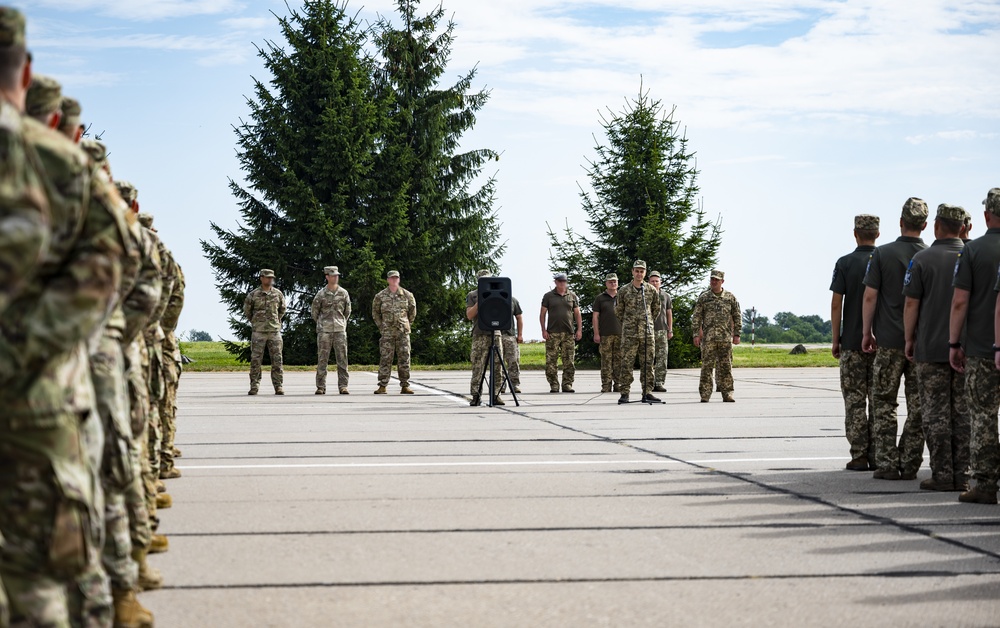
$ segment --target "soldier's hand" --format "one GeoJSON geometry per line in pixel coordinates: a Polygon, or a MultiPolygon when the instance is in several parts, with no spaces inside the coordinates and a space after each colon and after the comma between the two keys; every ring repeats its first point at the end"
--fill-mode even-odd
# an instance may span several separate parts
{"type": "Polygon", "coordinates": [[[674,333],[672,331],[668,331],[668,335],[667,333],[668,340],[673,338],[674,337],[674,333]]]}
{"type": "Polygon", "coordinates": [[[952,368],[959,373],[964,373],[965,371],[966,356],[963,348],[952,348],[950,351],[949,361],[952,368]]]}
{"type": "Polygon", "coordinates": [[[549,338],[549,333],[545,330],[543,330],[542,335],[543,340],[547,341],[549,338]]]}
{"type": "Polygon", "coordinates": [[[872,353],[876,351],[877,345],[876,340],[872,333],[868,333],[863,337],[862,344],[862,351],[866,353],[872,353]]]}
{"type": "Polygon", "coordinates": [[[733,344],[735,345],[739,345],[741,341],[741,340],[740,336],[733,336],[733,344]]]}
{"type": "Polygon", "coordinates": [[[696,347],[700,347],[701,345],[701,340],[700,336],[694,336],[693,338],[693,342],[696,347]]]}
{"type": "Polygon", "coordinates": [[[838,340],[834,340],[832,347],[832,354],[834,358],[839,359],[841,355],[840,344],[838,340]]]}
{"type": "Polygon", "coordinates": [[[519,344],[523,344],[524,342],[523,337],[524,336],[519,333],[517,337],[517,343],[519,344]]]}
{"type": "Polygon", "coordinates": [[[1000,353],[995,352],[995,363],[998,370],[1000,370],[1000,353]]]}
{"type": "Polygon", "coordinates": [[[907,340],[905,343],[904,354],[907,360],[911,362],[915,362],[915,342],[912,340],[907,340]]]}
{"type": "Polygon", "coordinates": [[[576,342],[582,340],[582,330],[578,330],[575,335],[576,342]]]}
{"type": "Polygon", "coordinates": [[[593,340],[595,344],[599,344],[600,342],[600,338],[599,334],[595,333],[593,337],[593,340]]]}

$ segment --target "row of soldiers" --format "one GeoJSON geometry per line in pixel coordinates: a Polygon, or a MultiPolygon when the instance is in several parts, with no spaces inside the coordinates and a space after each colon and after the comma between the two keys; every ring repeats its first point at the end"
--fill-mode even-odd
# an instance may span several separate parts
{"type": "Polygon", "coordinates": [[[997,433],[1000,404],[1000,194],[1000,188],[992,188],[983,202],[986,234],[971,240],[972,215],[959,205],[939,204],[934,220],[934,242],[928,247],[921,238],[929,217],[927,202],[913,196],[905,201],[900,218],[900,238],[876,248],[880,222],[877,216],[864,214],[854,218],[856,249],[836,262],[832,283],[833,354],[840,359],[841,382],[846,410],[846,433],[852,455],[847,470],[872,472],[876,480],[914,480],[922,463],[925,440],[930,458],[931,477],[919,483],[922,490],[958,492],[961,503],[996,504],[1000,469],[1000,440],[997,433]],[[908,416],[897,441],[897,395],[903,381],[908,416]]]}
{"type": "Polygon", "coordinates": [[[180,357],[174,332],[183,303],[184,275],[157,234],[149,214],[138,214],[137,188],[125,181],[113,181],[104,144],[84,138],[81,103],[63,95],[56,79],[34,74],[25,36],[25,18],[18,10],[0,6],[0,399],[0,544],[0,626],[153,626],[153,615],[138,602],[137,592],[162,586],[162,576],[146,562],[148,554],[168,550],[168,539],[158,532],[158,510],[172,505],[161,480],[179,477],[174,440],[180,357]]]}

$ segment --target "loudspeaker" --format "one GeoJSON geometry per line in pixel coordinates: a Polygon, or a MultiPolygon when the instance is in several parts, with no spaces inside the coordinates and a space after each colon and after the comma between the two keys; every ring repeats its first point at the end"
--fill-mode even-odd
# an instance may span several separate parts
{"type": "Polygon", "coordinates": [[[477,297],[479,306],[477,321],[479,329],[486,331],[510,331],[513,326],[513,310],[510,278],[502,277],[481,277],[478,281],[477,297]]]}

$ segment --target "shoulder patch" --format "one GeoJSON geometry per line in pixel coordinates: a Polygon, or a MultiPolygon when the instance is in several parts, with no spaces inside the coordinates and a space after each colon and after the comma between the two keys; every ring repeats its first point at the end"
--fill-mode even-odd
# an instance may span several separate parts
{"type": "Polygon", "coordinates": [[[911,258],[904,277],[904,286],[908,286],[911,282],[912,272],[914,262],[911,258]]]}

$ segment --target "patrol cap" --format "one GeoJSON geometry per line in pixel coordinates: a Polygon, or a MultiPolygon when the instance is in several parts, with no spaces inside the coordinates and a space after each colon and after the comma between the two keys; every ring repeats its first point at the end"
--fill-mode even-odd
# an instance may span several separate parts
{"type": "Polygon", "coordinates": [[[556,281],[568,281],[568,277],[567,273],[563,272],[558,272],[553,275],[553,279],[556,281]]]}
{"type": "Polygon", "coordinates": [[[967,210],[965,211],[965,215],[964,222],[966,227],[971,227],[973,221],[971,213],[967,210]]]}
{"type": "Polygon", "coordinates": [[[123,200],[130,205],[137,199],[137,190],[131,182],[123,180],[116,180],[114,183],[120,195],[122,196],[123,200]]]}
{"type": "Polygon", "coordinates": [[[492,275],[492,271],[491,271],[487,269],[483,269],[477,272],[477,279],[480,278],[487,277],[492,275]]]}
{"type": "Polygon", "coordinates": [[[908,222],[914,223],[920,221],[925,221],[929,214],[929,209],[927,203],[922,199],[915,197],[910,197],[903,205],[901,214],[901,218],[908,222]]]}
{"type": "Polygon", "coordinates": [[[32,78],[26,97],[26,114],[32,117],[39,117],[46,116],[59,110],[62,101],[61,84],[54,78],[45,75],[35,74],[32,78]]]}
{"type": "Polygon", "coordinates": [[[725,274],[722,270],[713,269],[710,274],[710,278],[714,279],[725,280],[725,274]]]}
{"type": "Polygon", "coordinates": [[[936,218],[942,218],[964,223],[966,213],[963,207],[947,204],[940,204],[937,209],[936,218]]]}
{"type": "Polygon", "coordinates": [[[262,277],[271,277],[271,278],[275,277],[275,272],[271,269],[262,269],[259,276],[262,277]]]}
{"type": "Polygon", "coordinates": [[[988,212],[1000,217],[1000,188],[995,187],[989,190],[986,200],[984,199],[983,204],[988,212]]]}
{"type": "Polygon", "coordinates": [[[138,215],[138,219],[141,225],[151,230],[153,223],[153,216],[149,213],[143,212],[138,215]]]}
{"type": "Polygon", "coordinates": [[[653,270],[655,271],[650,272],[649,277],[650,279],[654,277],[660,278],[661,276],[662,275],[658,272],[660,271],[653,270]]]}
{"type": "Polygon", "coordinates": [[[103,164],[107,157],[107,149],[105,144],[101,141],[90,138],[86,138],[80,142],[80,146],[93,160],[99,164],[103,164]]]}
{"type": "Polygon", "coordinates": [[[605,278],[605,282],[612,281],[618,281],[618,277],[616,273],[608,273],[605,278]]]}
{"type": "Polygon", "coordinates": [[[5,6],[0,6],[0,47],[26,46],[26,20],[23,14],[18,10],[14,8],[5,6]]]}
{"type": "Polygon", "coordinates": [[[647,267],[646,262],[643,260],[638,260],[637,258],[633,264],[633,269],[635,268],[639,268],[646,269],[647,267]]]}
{"type": "Polygon", "coordinates": [[[861,230],[878,230],[879,228],[880,220],[878,216],[867,214],[856,215],[854,222],[854,228],[861,230]]]}
{"type": "Polygon", "coordinates": [[[60,122],[60,129],[76,131],[81,123],[82,108],[80,102],[73,97],[63,96],[61,101],[60,108],[62,112],[62,118],[60,122]]]}
{"type": "Polygon", "coordinates": [[[396,278],[400,277],[400,273],[398,271],[394,270],[389,270],[386,275],[387,279],[390,278],[396,277],[396,278]]]}
{"type": "Polygon", "coordinates": [[[340,274],[339,270],[337,266],[325,266],[324,269],[324,275],[335,276],[339,276],[340,274]]]}

